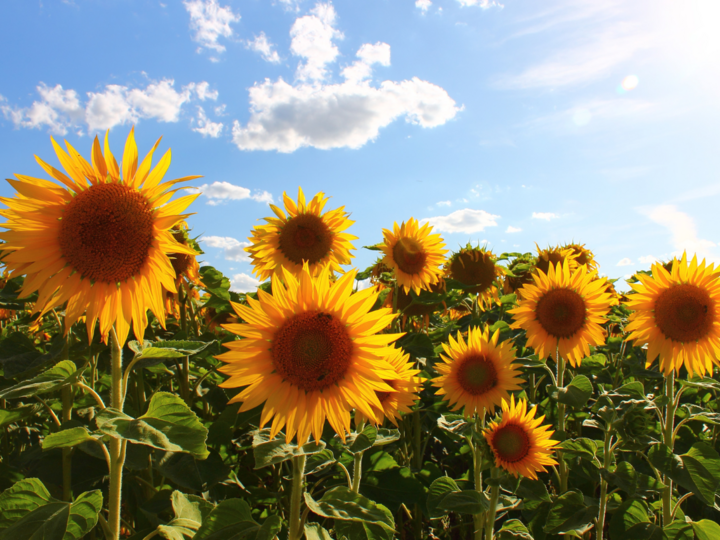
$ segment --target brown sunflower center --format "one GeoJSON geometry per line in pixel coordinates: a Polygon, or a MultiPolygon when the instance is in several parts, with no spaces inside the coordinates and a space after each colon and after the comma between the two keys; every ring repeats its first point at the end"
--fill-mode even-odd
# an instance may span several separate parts
{"type": "Polygon", "coordinates": [[[498,383],[498,377],[496,368],[494,362],[486,356],[481,354],[471,354],[462,360],[457,372],[457,380],[461,387],[467,392],[472,395],[482,395],[493,389],[498,383]]]}
{"type": "MultiPolygon", "coordinates": [[[[178,278],[186,272],[191,262],[191,256],[180,253],[175,253],[171,255],[170,254],[172,266],[178,278]]],[[[187,245],[187,240],[186,240],[183,232],[179,230],[171,230],[171,233],[177,242],[183,245],[187,245]]]]}
{"type": "Polygon", "coordinates": [[[393,258],[399,269],[407,274],[416,274],[421,272],[425,267],[427,255],[421,243],[414,239],[410,238],[400,238],[393,248],[393,258]]]}
{"type": "Polygon", "coordinates": [[[341,321],[333,315],[318,311],[312,311],[297,315],[284,323],[274,336],[271,351],[274,367],[281,376],[296,386],[307,391],[321,390],[334,384],[344,376],[351,362],[353,351],[353,344],[347,330],[341,321]]]}
{"type": "MultiPolygon", "coordinates": [[[[377,397],[380,402],[384,404],[385,402],[392,394],[391,392],[384,392],[380,391],[382,392],[376,392],[377,397]]],[[[383,381],[394,389],[397,390],[396,384],[396,380],[383,380],[383,381]]]]}
{"type": "Polygon", "coordinates": [[[492,447],[496,456],[501,460],[512,463],[520,461],[526,457],[529,453],[530,447],[530,440],[525,430],[521,426],[514,424],[508,424],[496,431],[492,439],[492,447]]]}
{"type": "Polygon", "coordinates": [[[320,216],[312,214],[301,214],[292,218],[284,225],[280,234],[279,243],[280,249],[289,260],[297,264],[302,264],[305,260],[312,264],[319,262],[330,253],[333,239],[333,234],[320,216]]]}
{"type": "Polygon", "coordinates": [[[542,271],[543,273],[548,274],[551,265],[555,269],[558,263],[564,263],[565,257],[562,253],[558,252],[548,252],[539,254],[536,264],[536,268],[542,271]]]}
{"type": "Polygon", "coordinates": [[[689,284],[681,284],[672,287],[662,292],[655,303],[655,322],[665,336],[672,340],[682,342],[691,342],[699,340],[708,335],[714,322],[714,317],[712,301],[708,292],[702,288],[689,284]]]}
{"type": "Polygon", "coordinates": [[[63,256],[70,266],[83,277],[106,283],[115,283],[124,281],[138,273],[146,261],[153,241],[153,213],[151,205],[144,196],[134,189],[120,184],[109,183],[95,185],[80,193],[66,206],[60,224],[58,239],[63,256]]]}
{"type": "Polygon", "coordinates": [[[557,338],[566,338],[572,336],[584,326],[586,314],[586,308],[585,303],[581,295],[570,289],[561,288],[547,291],[538,302],[536,309],[536,318],[545,331],[557,338]]]}
{"type": "Polygon", "coordinates": [[[482,292],[490,288],[496,277],[496,267],[494,262],[488,254],[480,252],[476,260],[471,253],[462,253],[450,263],[450,273],[452,278],[457,280],[466,285],[478,285],[471,292],[482,292]]]}

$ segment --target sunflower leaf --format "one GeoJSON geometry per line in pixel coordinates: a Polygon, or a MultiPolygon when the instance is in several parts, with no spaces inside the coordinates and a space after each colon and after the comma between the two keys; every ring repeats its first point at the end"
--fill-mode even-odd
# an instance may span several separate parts
{"type": "MultiPolygon", "coordinates": [[[[393,540],[394,536],[393,532],[389,531],[381,526],[368,523],[347,521],[335,520],[334,527],[336,534],[338,538],[344,538],[347,540],[393,540]]],[[[318,536],[314,537],[307,536],[307,528],[306,531],[306,540],[331,540],[331,536],[323,537],[318,536]]]]}
{"type": "Polygon", "coordinates": [[[594,505],[590,506],[586,505],[582,493],[576,490],[571,490],[558,497],[552,505],[547,516],[543,529],[546,533],[555,534],[562,534],[574,531],[582,532],[586,530],[593,521],[597,515],[598,507],[594,505]]]}
{"type": "Polygon", "coordinates": [[[692,525],[693,530],[698,540],[715,540],[720,537],[720,525],[713,521],[704,519],[697,522],[693,522],[692,525]]]}
{"type": "Polygon", "coordinates": [[[65,448],[77,446],[82,443],[95,440],[95,439],[85,427],[72,427],[72,428],[49,434],[42,442],[42,450],[48,450],[56,448],[65,448]]]}
{"type": "Polygon", "coordinates": [[[648,510],[647,503],[639,499],[629,499],[623,503],[614,513],[609,526],[610,538],[647,538],[644,536],[631,536],[627,533],[634,525],[642,523],[648,522],[648,510]]]}
{"type": "Polygon", "coordinates": [[[430,519],[440,518],[448,513],[438,506],[445,496],[453,492],[459,492],[460,490],[455,481],[449,477],[441,476],[433,481],[428,490],[426,502],[427,514],[430,519]]]}
{"type": "Polygon", "coordinates": [[[325,492],[320,500],[315,501],[309,493],[304,494],[305,501],[309,509],[320,516],[337,520],[370,523],[377,525],[390,531],[394,530],[394,520],[392,514],[385,506],[378,504],[363,496],[343,486],[338,486],[325,492]]]}
{"type": "Polygon", "coordinates": [[[54,500],[41,481],[36,478],[27,478],[17,482],[0,494],[0,530],[5,529],[32,511],[54,500]]]}
{"type": "Polygon", "coordinates": [[[317,442],[309,442],[300,447],[294,443],[286,443],[284,434],[280,434],[273,439],[270,439],[270,429],[264,429],[254,432],[253,437],[253,453],[255,460],[255,470],[285,461],[297,456],[318,453],[325,449],[326,445],[323,441],[317,442]]]}
{"type": "Polygon", "coordinates": [[[244,500],[235,498],[222,501],[203,519],[202,525],[194,536],[194,540],[216,540],[239,539],[245,537],[250,538],[259,531],[260,525],[252,518],[250,506],[244,500]]]}
{"type": "Polygon", "coordinates": [[[0,409],[0,428],[5,426],[35,415],[42,407],[39,403],[26,406],[10,410],[0,409]]]}
{"type": "Polygon", "coordinates": [[[355,454],[363,452],[374,445],[378,431],[376,427],[372,425],[366,425],[361,433],[352,433],[347,436],[345,445],[350,453],[355,454]]]}
{"type": "Polygon", "coordinates": [[[558,388],[558,402],[577,408],[582,408],[592,396],[593,390],[592,384],[586,376],[582,375],[576,375],[569,385],[563,388],[558,388]]]}
{"type": "Polygon", "coordinates": [[[75,382],[84,369],[78,370],[73,362],[68,360],[63,360],[48,370],[29,380],[21,382],[0,392],[0,399],[12,399],[31,396],[49,392],[75,382]]]}
{"type": "Polygon", "coordinates": [[[486,511],[489,507],[489,503],[486,495],[480,493],[475,490],[464,490],[460,491],[454,491],[444,496],[436,507],[441,510],[453,511],[462,514],[476,515],[486,511]]]}

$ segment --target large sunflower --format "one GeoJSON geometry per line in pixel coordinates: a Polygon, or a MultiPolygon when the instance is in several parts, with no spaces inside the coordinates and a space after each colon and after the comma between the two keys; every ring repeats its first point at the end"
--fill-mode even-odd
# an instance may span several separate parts
{"type": "Polygon", "coordinates": [[[497,258],[491,251],[484,248],[475,248],[469,245],[452,255],[446,266],[446,272],[448,276],[466,285],[475,286],[467,291],[478,294],[478,305],[491,307],[493,302],[499,303],[498,288],[496,284],[505,273],[503,268],[497,264],[497,258]]]}
{"type": "Polygon", "coordinates": [[[449,336],[449,344],[441,344],[447,355],[440,355],[444,363],[436,363],[435,368],[441,375],[433,380],[433,385],[439,388],[436,393],[448,401],[454,411],[464,407],[464,415],[469,416],[476,412],[482,415],[484,411],[494,411],[501,403],[503,399],[509,399],[509,391],[518,390],[523,380],[519,378],[520,372],[512,363],[515,358],[515,350],[507,340],[498,344],[499,330],[490,336],[488,327],[483,330],[476,328],[470,328],[466,342],[459,331],[456,340],[449,336]]]}
{"type": "Polygon", "coordinates": [[[233,303],[236,314],[248,324],[228,324],[223,327],[245,339],[224,344],[230,351],[217,357],[228,364],[219,369],[230,377],[221,387],[246,387],[230,402],[243,402],[240,411],[248,410],[265,403],[260,421],[261,427],[272,421],[270,435],[274,437],[284,426],[287,442],[297,435],[298,444],[305,444],[311,433],[319,442],[326,419],[343,440],[350,427],[350,410],[355,408],[373,422],[378,420],[376,411],[384,409],[376,392],[396,392],[386,381],[397,378],[396,370],[386,360],[392,353],[388,345],[402,334],[376,334],[391,323],[395,317],[388,308],[370,311],[379,295],[371,287],[351,295],[356,272],[351,270],[331,285],[329,268],[325,267],[317,277],[313,277],[307,262],[297,278],[287,269],[281,279],[277,273],[272,276],[272,296],[259,289],[257,301],[248,297],[249,307],[233,303]]]}
{"type": "Polygon", "coordinates": [[[439,234],[430,234],[432,227],[428,222],[421,227],[415,218],[410,218],[407,223],[403,222],[399,227],[396,221],[392,231],[383,228],[384,243],[380,246],[385,255],[383,262],[394,271],[398,285],[403,287],[406,293],[413,289],[418,295],[421,289],[429,289],[429,286],[437,282],[442,274],[440,267],[444,263],[446,250],[442,249],[445,245],[439,234]]]}
{"type": "Polygon", "coordinates": [[[720,280],[713,264],[707,266],[704,259],[699,265],[695,255],[688,265],[687,255],[683,254],[680,260],[674,259],[669,273],[660,262],[652,265],[652,276],[636,274],[641,283],[630,283],[636,294],[628,295],[627,306],[634,311],[626,328],[630,334],[628,339],[634,340],[636,345],[647,345],[647,366],[651,365],[655,358],[659,356],[660,369],[667,375],[674,369],[677,373],[684,364],[690,376],[697,372],[702,375],[713,370],[713,364],[719,364],[720,348],[720,280]]]}
{"type": "Polygon", "coordinates": [[[528,412],[526,400],[520,400],[516,403],[512,395],[509,401],[503,399],[502,406],[502,418],[498,421],[492,421],[484,433],[485,438],[492,450],[495,457],[495,464],[515,476],[521,475],[534,480],[537,480],[537,472],[546,472],[545,466],[550,466],[558,464],[552,456],[553,449],[559,442],[549,438],[555,433],[549,430],[549,425],[540,426],[545,417],[534,418],[538,406],[533,406],[528,412]]]}
{"type": "Polygon", "coordinates": [[[170,189],[178,183],[196,178],[192,176],[160,183],[170,164],[170,151],[152,168],[152,157],[159,139],[140,165],[132,128],[126,142],[122,163],[120,168],[110,150],[106,133],[104,156],[97,137],[93,141],[91,164],[66,142],[67,152],[51,139],[59,160],[67,175],[35,157],[44,170],[64,187],[50,181],[16,174],[17,180],[7,180],[19,192],[15,198],[0,198],[9,208],[0,212],[8,221],[0,225],[9,231],[0,234],[3,241],[3,262],[13,275],[26,275],[21,295],[39,291],[34,310],[43,313],[66,302],[65,331],[85,313],[89,337],[93,337],[96,320],[104,340],[114,324],[120,343],[125,342],[131,323],[137,339],[142,340],[147,323],[147,308],[164,324],[162,288],[175,293],[174,272],[168,254],[176,253],[194,255],[194,250],[177,242],[168,230],[187,215],[180,215],[199,194],[190,195],[168,202],[177,189],[170,189]]]}
{"type": "MultiPolygon", "coordinates": [[[[376,413],[377,417],[377,424],[382,425],[385,417],[396,426],[401,413],[411,413],[411,408],[418,399],[418,393],[421,387],[422,379],[416,375],[421,371],[415,369],[413,363],[408,361],[409,355],[401,349],[393,348],[386,360],[394,371],[397,378],[383,381],[393,388],[394,392],[375,392],[382,406],[376,413]]],[[[356,411],[355,422],[357,426],[367,420],[361,411],[356,411]]]]}
{"type": "Polygon", "coordinates": [[[519,306],[509,311],[515,320],[511,327],[525,329],[527,333],[528,345],[534,349],[540,358],[546,358],[558,349],[560,356],[570,361],[573,366],[579,365],[582,359],[590,354],[589,345],[599,346],[604,342],[604,332],[601,325],[611,306],[615,302],[606,289],[607,284],[605,278],[598,278],[594,272],[589,272],[585,266],[581,266],[571,273],[568,260],[550,267],[548,275],[538,269],[533,276],[535,285],[526,285],[522,290],[522,299],[519,306]]]}
{"type": "Polygon", "coordinates": [[[340,265],[349,264],[352,258],[350,251],[355,249],[350,242],[358,238],[343,232],[355,222],[350,220],[343,207],[322,214],[322,210],[329,199],[321,192],[316,194],[310,202],[306,203],[304,193],[300,187],[297,204],[284,192],[283,197],[286,213],[275,205],[270,205],[277,218],[265,218],[268,224],[255,227],[249,240],[253,243],[246,249],[250,254],[254,268],[253,271],[261,280],[265,280],[275,274],[282,276],[281,268],[285,268],[295,275],[299,275],[306,261],[309,265],[309,269],[314,277],[327,267],[336,272],[342,272],[340,265]]]}

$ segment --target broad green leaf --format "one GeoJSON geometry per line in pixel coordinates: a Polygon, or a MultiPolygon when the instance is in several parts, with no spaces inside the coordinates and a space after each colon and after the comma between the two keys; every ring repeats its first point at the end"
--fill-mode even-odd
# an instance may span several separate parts
{"type": "MultiPolygon", "coordinates": [[[[635,525],[641,523],[648,522],[647,505],[643,500],[637,499],[628,499],[615,511],[610,522],[609,530],[611,538],[619,540],[626,537],[628,530],[635,525]]],[[[632,538],[639,538],[628,536],[628,540],[632,538]]]]}
{"type": "Polygon", "coordinates": [[[361,433],[352,433],[347,436],[345,445],[350,453],[354,454],[362,452],[373,446],[377,436],[377,428],[372,425],[366,425],[361,433]]]}
{"type": "Polygon", "coordinates": [[[442,510],[452,511],[463,514],[476,515],[488,509],[489,504],[486,496],[474,490],[463,490],[449,493],[440,501],[437,507],[442,510]]]}
{"type": "Polygon", "coordinates": [[[425,333],[409,333],[400,338],[396,343],[396,347],[402,347],[403,350],[416,358],[430,358],[435,356],[434,347],[430,338],[425,333]]]}
{"type": "Polygon", "coordinates": [[[306,462],[305,474],[308,475],[317,473],[336,463],[336,460],[332,451],[327,448],[315,454],[307,455],[306,462]]]}
{"type": "Polygon", "coordinates": [[[583,495],[579,491],[571,490],[558,497],[551,507],[543,528],[546,533],[555,534],[561,534],[568,533],[572,531],[582,531],[586,530],[596,517],[598,510],[598,506],[586,506],[583,495]]]}
{"type": "Polygon", "coordinates": [[[495,540],[533,540],[532,536],[525,525],[519,519],[511,519],[504,522],[501,529],[495,536],[495,540]]]}
{"type": "Polygon", "coordinates": [[[226,499],[218,504],[206,517],[195,535],[193,540],[228,540],[252,537],[260,530],[260,525],[252,518],[251,509],[247,503],[241,499],[226,499]]]}
{"type": "Polygon", "coordinates": [[[695,536],[692,524],[677,520],[662,529],[668,540],[695,540],[695,536]]]}
{"type": "Polygon", "coordinates": [[[375,440],[373,444],[374,447],[387,445],[400,439],[400,431],[396,429],[379,428],[377,431],[377,435],[375,440]]]}
{"type": "Polygon", "coordinates": [[[0,530],[5,529],[29,513],[42,506],[49,503],[53,500],[43,483],[38,478],[28,478],[19,481],[9,488],[4,491],[0,494],[0,530]]]}
{"type": "Polygon", "coordinates": [[[598,448],[597,444],[594,440],[587,438],[580,438],[576,439],[570,439],[562,442],[557,446],[563,449],[563,454],[568,454],[577,456],[599,464],[596,456],[598,448]]]}
{"type": "Polygon", "coordinates": [[[320,452],[325,448],[325,444],[322,440],[318,443],[311,441],[300,447],[294,443],[286,443],[284,434],[279,434],[275,439],[269,440],[270,429],[264,429],[255,432],[253,436],[253,453],[255,460],[255,470],[259,469],[291,459],[296,456],[312,454],[320,452]]]}
{"type": "Polygon", "coordinates": [[[390,469],[378,472],[373,472],[363,477],[360,490],[363,495],[378,503],[382,504],[392,511],[396,511],[402,503],[409,507],[415,504],[422,504],[425,499],[425,486],[416,478],[408,467],[390,469]]]}
{"type": "Polygon", "coordinates": [[[272,540],[277,538],[283,526],[283,521],[278,515],[271,515],[263,523],[255,536],[255,540],[272,540]]]}
{"type": "Polygon", "coordinates": [[[10,410],[0,409],[0,427],[6,426],[35,415],[42,409],[42,405],[38,404],[34,404],[25,406],[10,410]]]}
{"type": "Polygon", "coordinates": [[[564,388],[558,388],[558,402],[569,405],[575,408],[582,408],[587,402],[592,395],[593,389],[591,382],[585,375],[576,375],[569,385],[564,388]]]}
{"type": "Polygon", "coordinates": [[[103,497],[99,489],[89,492],[85,492],[77,497],[70,507],[70,514],[66,533],[62,540],[78,540],[82,538],[94,528],[103,505],[103,497]]]}
{"type": "Polygon", "coordinates": [[[320,500],[315,501],[309,493],[304,494],[306,504],[311,511],[323,517],[347,521],[357,521],[375,524],[392,531],[394,527],[394,520],[391,512],[382,505],[377,504],[363,496],[343,486],[338,486],[325,492],[320,500]]]}
{"type": "Polygon", "coordinates": [[[319,523],[305,523],[304,528],[304,534],[306,540],[333,540],[328,531],[322,527],[319,523]]]}
{"type": "Polygon", "coordinates": [[[458,436],[465,436],[470,434],[473,428],[472,425],[464,416],[455,414],[447,414],[439,417],[437,421],[438,428],[458,436]]]}
{"type": "Polygon", "coordinates": [[[607,357],[603,354],[596,354],[583,358],[580,365],[584,368],[588,368],[601,367],[606,365],[607,361],[607,357]]]}
{"type": "Polygon", "coordinates": [[[76,427],[49,434],[42,442],[42,446],[43,450],[49,450],[55,448],[63,448],[76,446],[82,443],[95,440],[85,427],[76,427]]]}
{"type": "Polygon", "coordinates": [[[693,530],[698,540],[717,540],[720,536],[720,525],[713,521],[704,519],[700,521],[691,523],[693,530]]]}
{"type": "Polygon", "coordinates": [[[447,512],[438,506],[445,496],[453,492],[459,492],[460,490],[455,481],[449,477],[443,476],[433,481],[429,488],[426,502],[427,514],[430,519],[433,519],[443,517],[447,512]]]}
{"type": "Polygon", "coordinates": [[[76,381],[79,374],[74,363],[68,360],[63,360],[48,370],[33,378],[19,383],[0,392],[0,399],[12,399],[37,395],[49,392],[76,381]]]}
{"type": "Polygon", "coordinates": [[[551,499],[546,487],[542,481],[538,480],[533,480],[523,477],[514,493],[523,500],[523,508],[531,511],[535,510],[538,506],[544,502],[550,503],[551,499]]]}
{"type": "Polygon", "coordinates": [[[202,523],[204,518],[214,509],[214,505],[198,496],[186,494],[176,490],[172,492],[171,501],[176,518],[188,519],[197,522],[198,524],[202,523]]]}
{"type": "Polygon", "coordinates": [[[153,395],[146,413],[137,420],[115,409],[107,408],[101,411],[96,420],[98,429],[111,437],[131,440],[137,443],[172,452],[187,452],[201,459],[206,458],[209,454],[205,442],[208,432],[196,415],[178,396],[164,392],[159,392],[153,395]]]}
{"type": "Polygon", "coordinates": [[[335,520],[334,527],[337,538],[344,538],[347,540],[392,540],[395,536],[392,532],[378,525],[369,523],[335,520]]]}
{"type": "Polygon", "coordinates": [[[155,451],[153,458],[153,465],[161,475],[171,480],[180,487],[201,492],[209,490],[218,483],[228,478],[231,469],[222,459],[216,451],[211,452],[206,459],[200,460],[189,454],[185,453],[161,452],[155,451]]]}
{"type": "Polygon", "coordinates": [[[641,523],[638,523],[632,526],[622,535],[617,538],[620,540],[636,540],[640,539],[645,540],[668,540],[666,534],[664,533],[663,528],[653,523],[645,522],[641,523]]]}
{"type": "Polygon", "coordinates": [[[619,462],[615,471],[611,473],[603,469],[601,473],[607,480],[611,484],[621,488],[630,495],[636,495],[634,494],[644,495],[661,492],[666,486],[655,478],[636,471],[631,463],[627,462],[619,462]]]}
{"type": "Polygon", "coordinates": [[[709,494],[705,493],[695,485],[680,456],[673,454],[669,447],[663,444],[656,444],[651,447],[648,453],[648,457],[652,465],[659,471],[664,474],[669,476],[672,480],[689,491],[693,491],[705,504],[713,504],[713,500],[704,498],[709,494]]]}

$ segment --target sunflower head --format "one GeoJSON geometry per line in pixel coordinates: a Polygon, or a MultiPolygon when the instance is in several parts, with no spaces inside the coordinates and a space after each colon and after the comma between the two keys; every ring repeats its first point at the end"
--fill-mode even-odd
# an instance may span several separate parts
{"type": "MultiPolygon", "coordinates": [[[[181,253],[173,255],[171,262],[176,275],[176,283],[180,284],[183,280],[196,286],[201,285],[199,270],[199,266],[196,255],[190,255],[186,253],[181,253]]],[[[194,240],[190,238],[187,223],[181,222],[171,229],[171,233],[174,239],[180,244],[184,246],[188,246],[197,253],[201,253],[197,244],[194,240]]]]}
{"type": "Polygon", "coordinates": [[[535,418],[537,406],[533,406],[528,412],[526,400],[520,400],[516,403],[513,395],[509,401],[504,399],[502,403],[502,417],[491,422],[484,432],[484,436],[494,455],[496,466],[502,468],[516,477],[520,475],[535,480],[538,472],[546,472],[546,467],[558,464],[552,456],[554,449],[558,442],[549,438],[555,433],[549,430],[549,426],[541,424],[545,417],[535,418]]]}
{"type": "Polygon", "coordinates": [[[67,152],[51,139],[65,174],[36,157],[38,162],[56,182],[20,175],[8,182],[19,192],[16,198],[2,200],[10,208],[2,213],[9,220],[1,226],[8,230],[0,235],[5,242],[3,261],[13,275],[26,275],[21,295],[39,291],[34,310],[43,314],[67,301],[65,322],[66,330],[85,313],[90,340],[98,320],[103,339],[107,338],[111,327],[115,327],[120,341],[124,343],[132,323],[136,338],[142,340],[147,321],[146,309],[151,309],[163,326],[164,320],[162,290],[176,291],[170,254],[196,254],[191,248],[177,242],[168,229],[188,216],[181,214],[199,194],[191,195],[169,202],[176,189],[175,184],[198,177],[188,177],[160,183],[170,164],[170,151],[152,168],[152,157],[159,140],[140,164],[132,129],[128,136],[121,165],[117,163],[110,150],[107,133],[103,152],[97,136],[93,144],[90,164],[66,141],[67,152]]]}
{"type": "Polygon", "coordinates": [[[594,255],[592,251],[586,248],[584,244],[571,243],[562,247],[561,249],[567,249],[571,250],[575,262],[579,265],[586,265],[591,270],[597,270],[598,264],[594,257],[594,255]]]}
{"type": "Polygon", "coordinates": [[[628,296],[627,307],[634,311],[626,328],[636,345],[647,345],[647,366],[651,365],[655,358],[659,357],[660,369],[667,375],[674,370],[678,372],[684,364],[690,376],[696,373],[702,375],[713,370],[713,364],[719,364],[717,352],[720,348],[720,279],[717,271],[712,264],[706,266],[705,259],[699,264],[695,255],[689,263],[685,252],[680,260],[674,259],[669,272],[662,263],[653,263],[651,276],[637,273],[639,283],[630,283],[634,293],[628,296]]]}
{"type": "Polygon", "coordinates": [[[536,243],[537,252],[536,269],[546,274],[550,272],[550,267],[555,267],[558,263],[563,264],[566,260],[570,270],[573,271],[578,265],[576,260],[578,256],[573,248],[556,246],[540,249],[536,243]]]}
{"type": "Polygon", "coordinates": [[[323,209],[329,199],[322,192],[318,193],[307,204],[303,191],[299,188],[297,203],[283,192],[285,211],[273,205],[269,205],[277,217],[264,218],[267,224],[255,227],[249,240],[251,244],[247,249],[254,267],[253,272],[263,281],[276,274],[282,276],[282,267],[288,270],[294,275],[299,275],[306,262],[312,275],[317,275],[326,267],[336,272],[342,272],[341,265],[349,264],[352,258],[350,251],[355,249],[351,243],[356,237],[343,232],[355,222],[350,220],[343,207],[323,213],[323,209]]]}
{"type": "Polygon", "coordinates": [[[398,285],[402,287],[407,294],[411,289],[418,293],[438,281],[442,273],[440,266],[444,263],[446,250],[442,249],[445,245],[439,234],[430,234],[432,227],[428,222],[421,227],[415,218],[411,218],[408,222],[404,222],[399,227],[396,221],[392,230],[383,229],[384,241],[381,247],[385,255],[383,259],[384,264],[393,269],[398,285]]]}
{"type": "Polygon", "coordinates": [[[342,439],[350,429],[350,411],[356,408],[372,422],[378,422],[378,411],[384,410],[377,392],[397,392],[388,382],[397,379],[397,373],[388,360],[393,354],[389,347],[401,334],[377,334],[390,324],[395,317],[388,308],[370,311],[379,295],[371,288],[352,294],[356,271],[350,271],[333,283],[330,279],[330,267],[324,268],[318,276],[314,276],[306,262],[297,278],[289,270],[285,270],[282,279],[275,273],[272,279],[272,295],[258,289],[258,300],[247,297],[248,305],[231,304],[239,318],[248,323],[223,325],[225,329],[246,338],[224,344],[230,351],[217,357],[228,364],[219,370],[229,376],[222,387],[245,387],[231,402],[242,402],[240,412],[265,404],[260,420],[261,427],[271,421],[271,437],[284,428],[287,442],[297,436],[298,444],[305,444],[311,433],[318,442],[326,419],[342,439]]]}
{"type": "Polygon", "coordinates": [[[505,273],[503,268],[497,264],[497,257],[489,250],[468,245],[452,255],[446,266],[447,275],[465,285],[475,285],[468,292],[479,294],[479,304],[484,305],[491,305],[493,300],[499,304],[498,288],[496,284],[505,273]]]}
{"type": "Polygon", "coordinates": [[[449,403],[453,410],[464,408],[463,415],[468,416],[477,413],[483,416],[485,411],[494,411],[501,403],[503,399],[509,399],[509,392],[520,388],[520,384],[524,382],[519,376],[520,372],[512,362],[515,360],[515,350],[509,341],[499,342],[499,330],[491,336],[487,327],[483,330],[471,327],[467,335],[467,342],[459,332],[456,340],[450,335],[448,344],[442,343],[446,355],[441,355],[442,363],[438,362],[435,366],[440,375],[431,383],[438,388],[436,393],[449,403]]]}
{"type": "Polygon", "coordinates": [[[548,275],[538,269],[533,277],[535,284],[523,287],[523,298],[517,307],[509,311],[513,316],[514,322],[510,327],[526,329],[528,345],[534,348],[539,357],[546,358],[557,351],[561,357],[570,361],[573,366],[578,366],[582,359],[590,354],[589,345],[598,346],[605,342],[604,331],[601,326],[614,301],[610,294],[606,292],[606,282],[604,278],[599,279],[583,265],[571,273],[568,260],[554,267],[551,266],[548,275]]]}
{"type": "Polygon", "coordinates": [[[535,264],[537,260],[532,254],[528,253],[514,259],[508,266],[508,274],[505,278],[503,284],[503,289],[505,294],[516,294],[521,298],[521,290],[525,285],[533,283],[532,275],[535,269],[535,264]]]}

